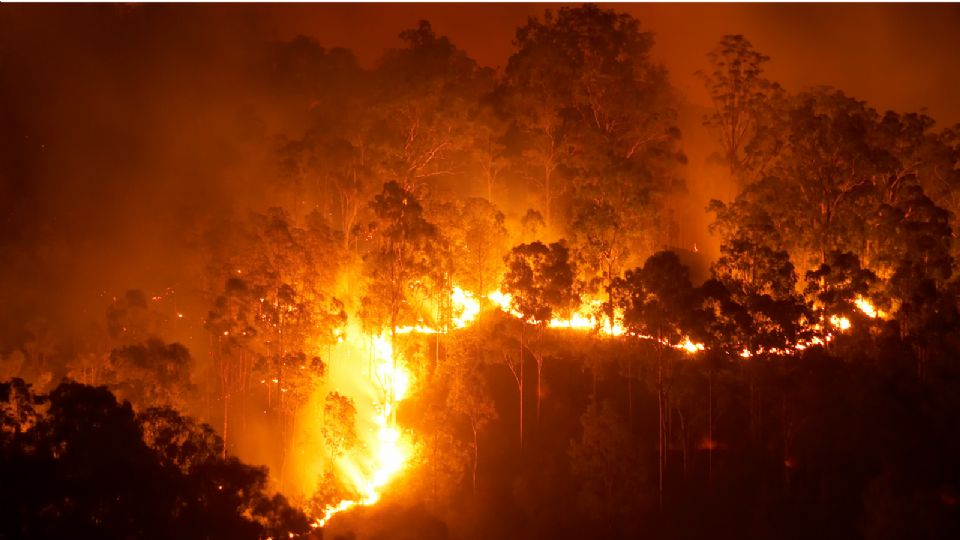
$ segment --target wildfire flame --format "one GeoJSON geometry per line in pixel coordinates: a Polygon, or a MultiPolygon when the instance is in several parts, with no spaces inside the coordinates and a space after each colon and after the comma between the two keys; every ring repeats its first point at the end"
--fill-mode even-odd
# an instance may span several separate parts
{"type": "Polygon", "coordinates": [[[479,314],[481,309],[480,302],[474,297],[473,293],[464,290],[457,286],[452,286],[451,301],[453,316],[452,323],[455,328],[464,328],[469,326],[475,321],[479,314]]]}
{"type": "Polygon", "coordinates": [[[869,300],[861,296],[857,296],[855,300],[855,304],[859,310],[869,317],[872,318],[879,318],[883,319],[886,318],[886,314],[882,311],[878,310],[869,300]]]}
{"type": "MultiPolygon", "coordinates": [[[[373,361],[370,381],[375,388],[373,392],[377,397],[373,405],[372,421],[375,433],[365,443],[366,452],[353,453],[342,457],[338,463],[340,471],[349,479],[353,489],[359,496],[355,499],[347,499],[325,507],[322,516],[314,522],[313,527],[323,527],[336,514],[358,506],[372,505],[380,500],[382,489],[402,471],[412,454],[412,444],[395,423],[396,406],[408,395],[411,384],[411,373],[402,363],[396,362],[392,342],[386,334],[368,338],[373,361]]],[[[433,328],[417,326],[397,328],[397,333],[437,333],[433,328]]]]}
{"type": "Polygon", "coordinates": [[[829,320],[831,325],[841,331],[847,331],[851,326],[851,321],[846,317],[832,315],[829,320]]]}
{"type": "MultiPolygon", "coordinates": [[[[370,381],[377,389],[372,418],[375,432],[366,442],[366,456],[346,456],[339,464],[340,470],[350,481],[358,497],[328,505],[323,511],[323,516],[316,520],[314,527],[324,527],[334,515],[356,507],[375,504],[380,500],[382,489],[402,472],[412,454],[413,444],[396,425],[395,414],[397,406],[407,395],[411,387],[411,372],[401,363],[396,361],[392,344],[387,332],[371,337],[355,329],[338,335],[338,341],[368,341],[373,358],[370,381]]],[[[547,322],[547,327],[560,330],[594,331],[601,335],[611,337],[627,335],[621,310],[616,310],[612,317],[602,314],[602,300],[588,299],[567,317],[555,317],[547,322]]],[[[466,328],[474,324],[481,312],[481,303],[474,294],[454,285],[449,296],[452,315],[448,326],[432,326],[421,324],[398,327],[394,330],[397,335],[416,334],[444,334],[456,329],[466,328]]],[[[788,355],[815,345],[822,345],[832,340],[833,335],[817,325],[818,335],[783,349],[757,350],[742,349],[739,356],[747,360],[757,354],[788,355]]],[[[511,306],[512,296],[508,293],[494,291],[486,297],[492,307],[517,318],[524,317],[511,306]]],[[[694,342],[688,337],[679,343],[660,340],[663,345],[694,354],[704,350],[704,344],[694,342]]],[[[856,297],[856,307],[870,318],[884,317],[866,298],[856,297]]],[[[852,324],[848,317],[833,315],[827,319],[832,329],[843,332],[850,329],[852,324]]],[[[656,337],[632,334],[635,338],[656,341],[656,337]]]]}

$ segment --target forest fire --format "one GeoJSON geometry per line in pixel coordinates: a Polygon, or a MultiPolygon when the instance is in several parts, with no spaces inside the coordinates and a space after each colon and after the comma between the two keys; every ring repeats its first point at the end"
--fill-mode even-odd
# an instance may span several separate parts
{"type": "MultiPolygon", "coordinates": [[[[402,433],[395,420],[396,409],[408,394],[411,385],[410,374],[401,361],[396,363],[390,340],[386,331],[375,337],[360,335],[353,337],[359,341],[369,340],[374,358],[372,380],[382,397],[375,405],[374,423],[377,429],[368,436],[358,454],[352,454],[342,458],[340,468],[360,495],[358,499],[346,499],[324,507],[323,516],[315,520],[314,527],[324,527],[334,515],[356,507],[376,504],[380,499],[384,487],[401,473],[411,456],[410,442],[402,433]]],[[[616,310],[613,324],[605,317],[597,315],[602,305],[602,300],[587,299],[566,318],[552,317],[547,324],[549,329],[594,332],[601,336],[614,337],[630,335],[622,325],[622,310],[616,310]]],[[[450,291],[450,299],[453,328],[436,328],[423,325],[397,327],[396,334],[443,334],[468,328],[475,323],[481,312],[481,305],[472,294],[455,284],[450,291]]],[[[821,345],[832,340],[832,334],[816,326],[812,330],[821,333],[786,349],[762,349],[758,352],[776,356],[793,355],[815,345],[821,345]]],[[[516,318],[522,318],[522,314],[512,308],[512,295],[498,290],[487,295],[492,307],[516,318]]],[[[687,337],[676,343],[663,340],[662,344],[692,355],[704,351],[706,346],[687,337]]],[[[847,317],[831,315],[829,321],[831,327],[840,332],[850,331],[852,324],[847,317]]],[[[867,316],[876,317],[878,313],[866,299],[858,296],[856,304],[867,316]]],[[[632,334],[637,339],[657,342],[654,336],[632,334]]],[[[746,359],[754,355],[744,348],[738,356],[746,359]]],[[[531,320],[526,324],[537,324],[531,320]]]]}
{"type": "MultiPolygon", "coordinates": [[[[356,498],[345,499],[325,506],[312,526],[321,528],[336,514],[358,506],[374,505],[380,498],[382,489],[401,472],[411,455],[411,441],[403,433],[396,420],[396,409],[407,396],[412,383],[411,374],[404,364],[398,360],[389,336],[384,332],[376,336],[368,336],[351,326],[352,330],[344,340],[355,346],[369,342],[371,372],[364,377],[359,370],[350,370],[356,383],[365,386],[369,384],[367,392],[360,395],[374,395],[369,428],[357,434],[362,438],[357,446],[336,459],[338,470],[348,481],[352,492],[357,494],[356,498]]],[[[404,333],[423,333],[423,327],[403,328],[404,333]]],[[[427,334],[435,331],[427,328],[427,334]]]]}
{"type": "MultiPolygon", "coordinates": [[[[372,372],[368,380],[373,384],[379,397],[374,406],[373,423],[376,429],[368,433],[359,448],[337,459],[339,470],[348,480],[359,497],[328,504],[312,525],[316,528],[322,528],[337,514],[357,507],[376,504],[381,498],[383,488],[403,471],[411,455],[411,443],[397,424],[395,415],[397,408],[407,395],[411,387],[410,372],[402,362],[397,362],[388,329],[373,337],[354,329],[348,336],[338,335],[340,341],[356,343],[369,342],[372,358],[372,372]]],[[[476,321],[481,312],[481,305],[474,295],[457,285],[452,285],[449,296],[453,327],[436,328],[420,324],[399,327],[395,330],[397,335],[420,334],[424,335],[441,334],[468,328],[476,321]]],[[[620,322],[611,323],[604,318],[598,319],[596,313],[602,303],[598,300],[587,300],[567,318],[552,317],[546,327],[553,329],[564,329],[599,333],[606,336],[621,336],[626,333],[620,322]]],[[[496,290],[487,296],[493,308],[518,318],[523,316],[511,307],[511,294],[496,290]]],[[[704,350],[704,346],[687,338],[682,342],[672,346],[692,354],[704,350]]],[[[640,335],[640,339],[655,339],[640,335]]],[[[617,318],[623,318],[618,309],[617,318]]]]}
{"type": "Polygon", "coordinates": [[[886,318],[886,313],[875,308],[873,304],[868,299],[858,295],[855,300],[855,304],[858,309],[870,318],[878,318],[882,319],[886,318]]]}
{"type": "Polygon", "coordinates": [[[0,538],[390,539],[775,538],[960,538],[960,139],[955,6],[808,6],[478,5],[453,8],[432,5],[190,6],[12,6],[0,5],[0,295],[0,538]]]}
{"type": "Polygon", "coordinates": [[[452,320],[454,327],[459,328],[467,327],[475,321],[479,314],[481,309],[480,301],[474,297],[473,293],[466,291],[458,286],[453,285],[450,297],[452,305],[452,320]]]}

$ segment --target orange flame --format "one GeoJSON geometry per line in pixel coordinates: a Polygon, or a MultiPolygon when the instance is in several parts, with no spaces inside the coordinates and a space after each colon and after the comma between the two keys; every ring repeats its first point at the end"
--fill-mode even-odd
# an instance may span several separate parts
{"type": "MultiPolygon", "coordinates": [[[[394,361],[394,351],[390,340],[385,334],[366,338],[355,327],[351,327],[352,332],[348,332],[347,341],[352,333],[361,340],[368,340],[373,358],[372,372],[369,379],[371,394],[378,396],[374,401],[371,421],[374,427],[372,433],[360,434],[364,439],[361,451],[351,453],[336,460],[340,473],[348,479],[358,497],[325,506],[322,516],[313,523],[314,528],[325,526],[334,515],[355,507],[375,504],[380,500],[382,489],[402,471],[412,454],[412,444],[395,423],[395,413],[398,403],[407,396],[411,386],[412,375],[402,363],[394,361]]],[[[437,332],[427,327],[412,326],[397,329],[397,333],[424,332],[437,332]]]]}
{"type": "MultiPolygon", "coordinates": [[[[338,342],[370,343],[374,361],[368,382],[371,386],[369,394],[379,396],[374,401],[371,422],[375,429],[365,437],[364,452],[341,458],[338,463],[339,470],[351,483],[358,497],[329,505],[323,510],[323,516],[315,521],[314,527],[324,527],[334,515],[359,506],[372,505],[379,501],[384,487],[401,473],[413,453],[413,445],[409,438],[398,428],[394,420],[396,407],[410,392],[412,375],[402,363],[395,362],[392,344],[385,334],[374,337],[366,336],[357,326],[351,326],[348,330],[337,335],[338,342]]],[[[588,299],[567,317],[555,317],[548,321],[547,327],[560,330],[594,331],[601,335],[615,337],[629,334],[623,324],[623,311],[615,310],[612,318],[602,314],[602,300],[588,299]]],[[[454,329],[466,328],[475,323],[481,311],[481,304],[473,294],[457,286],[453,286],[450,295],[451,316],[450,327],[434,327],[422,324],[398,327],[395,334],[444,334],[454,329]]],[[[814,345],[822,345],[832,340],[833,335],[817,325],[813,327],[822,333],[783,349],[757,350],[742,349],[739,355],[746,360],[757,354],[788,355],[814,345]]],[[[496,291],[486,296],[493,307],[516,318],[524,317],[511,306],[512,296],[508,293],[496,291]]],[[[705,346],[686,337],[679,344],[661,340],[662,344],[693,354],[703,351],[705,346]]],[[[856,306],[867,315],[874,318],[884,316],[867,300],[858,296],[856,306]]],[[[842,332],[850,329],[852,324],[847,317],[833,315],[828,318],[829,325],[842,332]]],[[[656,341],[656,337],[631,334],[640,339],[656,341]]]]}

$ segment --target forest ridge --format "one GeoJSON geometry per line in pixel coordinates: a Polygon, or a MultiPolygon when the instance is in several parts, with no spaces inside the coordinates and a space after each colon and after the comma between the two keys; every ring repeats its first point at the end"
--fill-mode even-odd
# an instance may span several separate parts
{"type": "MultiPolygon", "coordinates": [[[[201,196],[181,201],[143,242],[166,254],[150,284],[125,283],[119,291],[77,278],[89,302],[49,300],[45,279],[62,269],[70,239],[54,225],[28,230],[28,206],[11,206],[3,234],[10,307],[0,320],[0,469],[0,538],[252,538],[305,537],[356,538],[953,538],[960,534],[960,300],[955,233],[960,201],[960,128],[940,128],[925,113],[882,112],[836,88],[786,89],[765,75],[769,59],[742,35],[726,35],[705,56],[700,77],[713,105],[706,111],[692,108],[672,85],[666,67],[650,59],[656,38],[634,17],[594,4],[548,11],[517,29],[514,53],[501,71],[481,66],[425,21],[399,34],[404,45],[364,68],[348,49],[326,49],[309,37],[259,43],[243,51],[242,99],[224,95],[230,120],[213,120],[228,152],[204,162],[201,196]],[[713,241],[694,243],[692,175],[708,174],[721,197],[703,208],[713,241]],[[709,151],[690,152],[685,118],[692,116],[710,140],[709,151]]],[[[108,15],[137,27],[157,12],[133,10],[108,15]]]]}

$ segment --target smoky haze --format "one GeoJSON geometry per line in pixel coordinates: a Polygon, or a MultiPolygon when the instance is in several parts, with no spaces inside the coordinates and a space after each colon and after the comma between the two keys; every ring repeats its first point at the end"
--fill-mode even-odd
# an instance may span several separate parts
{"type": "MultiPolygon", "coordinates": [[[[245,118],[245,112],[268,120],[267,132],[298,131],[289,114],[276,112],[262,92],[266,82],[253,66],[266,43],[306,35],[326,47],[341,46],[353,51],[362,65],[374,65],[385,49],[399,46],[398,32],[424,18],[482,65],[502,68],[512,51],[515,28],[552,5],[407,5],[223,6],[5,6],[0,9],[2,67],[2,179],[5,244],[43,239],[51,245],[29,268],[17,269],[6,278],[8,299],[32,293],[22,279],[30,279],[76,309],[94,292],[131,286],[160,287],[179,280],[176,263],[197,214],[235,206],[238,201],[257,199],[256,152],[244,146],[258,126],[245,118]]],[[[669,69],[671,82],[692,105],[681,120],[688,157],[687,181],[690,198],[683,244],[706,243],[704,205],[712,197],[727,198],[729,190],[704,165],[711,139],[698,124],[708,98],[695,72],[705,66],[705,54],[722,34],[743,33],[771,58],[768,74],[792,91],[819,84],[838,87],[880,109],[927,110],[944,126],[960,120],[955,88],[960,88],[960,71],[952,69],[954,51],[960,49],[958,6],[724,5],[623,5],[618,8],[639,18],[643,26],[657,34],[653,55],[669,69]]],[[[48,304],[30,296],[18,309],[48,304]]]]}
{"type": "MultiPolygon", "coordinates": [[[[188,242],[195,208],[214,213],[231,205],[234,193],[245,193],[240,140],[243,135],[240,112],[250,86],[242,71],[245,48],[259,41],[242,17],[217,22],[211,15],[161,7],[150,9],[110,6],[86,7],[66,12],[59,7],[5,7],[2,11],[3,150],[4,242],[45,245],[29,268],[19,268],[4,282],[18,291],[5,296],[13,298],[31,293],[29,284],[57,296],[76,309],[94,294],[139,283],[150,289],[176,281],[182,247],[188,242]]],[[[27,297],[19,309],[56,307],[41,298],[27,297]]]]}
{"type": "MultiPolygon", "coordinates": [[[[706,54],[724,34],[743,34],[773,60],[768,68],[769,75],[793,92],[811,86],[827,85],[840,88],[882,110],[915,111],[925,108],[945,126],[960,122],[960,109],[954,96],[960,85],[960,75],[953,69],[954,53],[960,46],[960,36],[954,30],[960,22],[960,7],[953,5],[900,5],[762,4],[724,5],[695,3],[680,5],[658,4],[617,4],[616,10],[636,16],[644,27],[657,35],[653,56],[667,65],[673,83],[694,103],[706,106],[708,98],[694,72],[704,68],[706,54]]],[[[516,28],[546,10],[575,4],[538,4],[483,5],[471,4],[446,5],[426,4],[291,6],[280,8],[250,8],[276,37],[291,38],[298,34],[314,36],[323,46],[340,46],[352,49],[363,63],[373,64],[385,48],[399,46],[398,29],[414,26],[419,19],[429,19],[440,33],[448,36],[482,65],[503,67],[514,50],[512,42],[516,28]]]]}
{"type": "MultiPolygon", "coordinates": [[[[5,379],[24,378],[38,392],[106,386],[136,411],[167,405],[212,425],[210,455],[269,467],[269,485],[320,521],[332,516],[377,531],[415,522],[430,530],[449,509],[451,524],[480,538],[616,537],[567,528],[572,507],[596,505],[588,517],[636,538],[636,523],[721,529],[689,518],[707,509],[731,524],[752,511],[788,530],[804,516],[836,506],[843,539],[860,526],[861,486],[875,486],[870,516],[883,529],[889,506],[917,500],[960,519],[958,485],[913,469],[943,455],[956,475],[957,348],[960,188],[960,72],[960,7],[953,5],[818,5],[331,4],[323,5],[0,5],[0,406],[8,399],[5,379]],[[900,477],[873,479],[888,462],[903,479],[921,478],[923,491],[895,493],[900,477]],[[431,501],[383,520],[363,518],[396,511],[390,498],[431,501]],[[903,382],[914,411],[883,385],[903,382]],[[760,68],[739,80],[739,63],[760,68]],[[803,441],[788,449],[794,428],[803,441]],[[868,412],[882,420],[861,427],[868,412]]],[[[762,527],[755,537],[783,537],[762,527]]]]}
{"type": "MultiPolygon", "coordinates": [[[[242,164],[251,156],[242,148],[244,107],[255,108],[263,82],[254,79],[250,65],[265,42],[307,35],[326,47],[340,46],[353,50],[362,64],[373,65],[385,49],[399,46],[398,32],[424,18],[482,65],[502,67],[511,53],[514,29],[551,5],[364,5],[212,7],[162,6],[76,6],[71,8],[14,6],[2,7],[3,176],[6,240],[42,235],[61,246],[29,272],[66,293],[76,281],[94,289],[171,281],[156,270],[165,271],[186,235],[181,227],[189,224],[191,210],[217,208],[254,194],[256,183],[242,164]]],[[[707,106],[706,94],[693,72],[704,67],[704,55],[722,34],[743,33],[771,58],[769,76],[791,90],[821,84],[836,86],[882,109],[927,110],[944,125],[960,120],[954,89],[960,88],[960,71],[951,69],[954,51],[960,49],[960,9],[956,6],[808,6],[626,5],[621,8],[657,34],[653,56],[664,63],[676,88],[695,106],[707,106]]],[[[709,152],[689,143],[711,140],[697,133],[699,114],[693,112],[684,126],[692,172],[709,152]]],[[[687,178],[691,192],[711,189],[701,179],[687,178]]],[[[722,187],[707,197],[695,197],[699,203],[724,193],[722,187]]]]}

